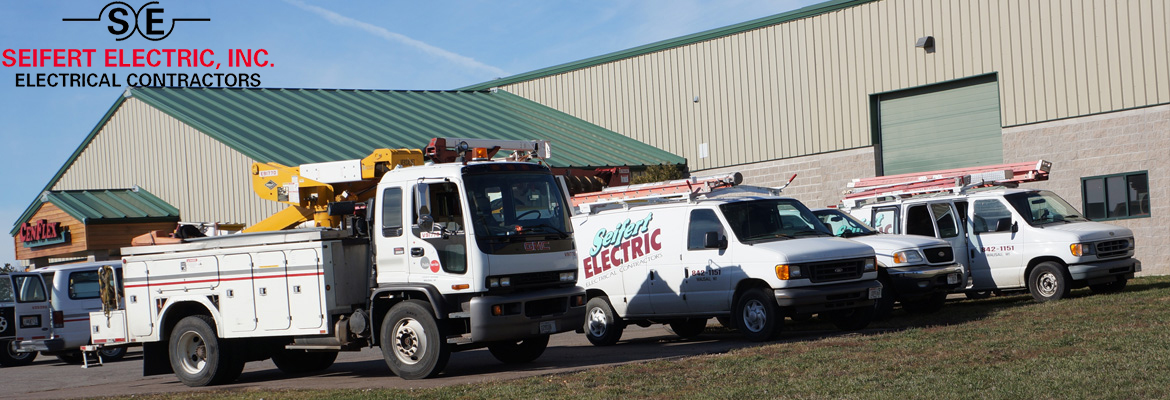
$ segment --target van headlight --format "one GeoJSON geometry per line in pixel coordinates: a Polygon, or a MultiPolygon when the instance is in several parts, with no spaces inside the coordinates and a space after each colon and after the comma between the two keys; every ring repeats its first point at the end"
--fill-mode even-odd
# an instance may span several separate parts
{"type": "Polygon", "coordinates": [[[923,262],[923,258],[920,253],[916,250],[906,250],[893,253],[893,260],[895,264],[917,264],[923,262]]]}
{"type": "Polygon", "coordinates": [[[1091,243],[1078,243],[1070,245],[1070,251],[1072,255],[1077,257],[1093,255],[1095,254],[1095,246],[1091,243]]]}
{"type": "Polygon", "coordinates": [[[780,265],[776,265],[775,270],[777,278],[781,280],[799,279],[803,278],[802,271],[800,266],[792,265],[788,265],[782,264],[780,265]]]}
{"type": "Polygon", "coordinates": [[[866,258],[865,261],[864,268],[864,272],[872,272],[876,271],[876,260],[873,258],[866,258]]]}

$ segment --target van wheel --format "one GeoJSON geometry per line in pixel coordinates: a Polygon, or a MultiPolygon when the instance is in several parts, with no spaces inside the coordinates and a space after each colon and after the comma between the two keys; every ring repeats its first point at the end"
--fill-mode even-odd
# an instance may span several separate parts
{"type": "Polygon", "coordinates": [[[708,318],[690,318],[688,319],[675,320],[669,323],[669,327],[675,334],[681,338],[686,339],[692,338],[701,335],[706,328],[708,318]]]}
{"type": "Polygon", "coordinates": [[[404,379],[422,379],[436,376],[443,370],[450,357],[450,348],[439,328],[428,303],[417,300],[407,300],[394,305],[386,315],[381,326],[380,345],[384,358],[392,372],[404,379]]]}
{"type": "Polygon", "coordinates": [[[968,291],[964,293],[967,299],[974,300],[986,299],[991,297],[992,293],[991,291],[968,291]]]}
{"type": "Polygon", "coordinates": [[[493,343],[488,345],[489,352],[500,361],[509,364],[519,364],[531,362],[535,360],[541,356],[547,347],[549,339],[549,335],[544,335],[536,337],[529,338],[519,341],[512,341],[493,343]]]}
{"type": "Polygon", "coordinates": [[[335,361],[338,355],[337,351],[319,352],[311,352],[300,350],[281,349],[272,354],[271,359],[280,371],[289,374],[294,374],[314,372],[323,370],[329,368],[335,361]]]}
{"type": "Polygon", "coordinates": [[[756,342],[768,341],[776,337],[781,330],[783,323],[783,317],[780,313],[779,307],[773,297],[763,289],[754,288],[746,291],[738,300],[732,316],[735,322],[736,329],[743,333],[748,340],[756,342]]]}
{"type": "Polygon", "coordinates": [[[1029,275],[1028,282],[1028,289],[1035,300],[1039,302],[1044,302],[1058,300],[1068,295],[1071,289],[1069,285],[1071,280],[1068,276],[1067,270],[1061,265],[1055,262],[1047,261],[1039,264],[1033,269],[1029,275]]]}
{"type": "Polygon", "coordinates": [[[893,287],[888,277],[883,275],[878,280],[881,285],[881,297],[875,300],[873,318],[875,320],[884,320],[890,316],[894,307],[895,300],[893,292],[893,287]]]}
{"type": "Polygon", "coordinates": [[[67,352],[56,354],[56,357],[61,361],[67,364],[82,364],[83,360],[82,354],[78,351],[70,351],[67,352]]]}
{"type": "Polygon", "coordinates": [[[947,294],[945,293],[935,293],[924,298],[909,302],[903,302],[903,309],[910,313],[921,314],[936,312],[942,308],[945,303],[947,294]]]}
{"type": "Polygon", "coordinates": [[[193,315],[180,320],[171,333],[168,345],[170,362],[172,368],[179,380],[187,386],[196,387],[228,383],[235,380],[241,374],[244,362],[233,356],[227,342],[217,337],[211,317],[203,315],[193,315]]]}
{"type": "Polygon", "coordinates": [[[127,348],[124,346],[115,346],[113,347],[103,347],[98,351],[103,361],[117,361],[123,359],[127,353],[127,348]]]}
{"type": "Polygon", "coordinates": [[[11,340],[0,341],[0,347],[4,348],[0,353],[0,366],[11,367],[25,366],[30,365],[35,359],[38,353],[34,352],[15,352],[15,342],[11,340]]]}
{"type": "Polygon", "coordinates": [[[586,317],[584,329],[587,338],[594,346],[607,346],[615,344],[620,338],[624,329],[624,323],[618,320],[616,314],[606,296],[599,296],[591,299],[587,302],[586,309],[586,317]]]}
{"type": "Polygon", "coordinates": [[[862,329],[869,325],[873,318],[874,308],[869,306],[864,307],[860,307],[844,310],[834,311],[828,314],[830,321],[839,329],[845,331],[853,331],[862,329]]]}
{"type": "Polygon", "coordinates": [[[1121,277],[1117,281],[1109,283],[1089,285],[1092,292],[1100,294],[1104,294],[1121,292],[1127,286],[1127,278],[1121,277]]]}

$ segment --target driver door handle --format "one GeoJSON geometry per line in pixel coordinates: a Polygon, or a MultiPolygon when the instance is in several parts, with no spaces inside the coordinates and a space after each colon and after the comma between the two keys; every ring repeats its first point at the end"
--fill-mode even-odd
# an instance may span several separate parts
{"type": "Polygon", "coordinates": [[[416,257],[422,257],[425,253],[424,254],[424,249],[420,247],[414,247],[410,249],[411,256],[416,257]]]}

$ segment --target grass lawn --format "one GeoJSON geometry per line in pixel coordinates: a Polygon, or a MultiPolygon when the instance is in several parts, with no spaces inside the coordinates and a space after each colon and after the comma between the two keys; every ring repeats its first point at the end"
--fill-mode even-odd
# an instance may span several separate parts
{"type": "MultiPolygon", "coordinates": [[[[892,319],[874,323],[862,333],[820,335],[811,333],[830,329],[829,325],[813,321],[786,324],[780,342],[719,354],[598,368],[583,372],[536,377],[519,380],[420,390],[314,391],[221,391],[180,395],[185,398],[342,399],[421,398],[449,399],[650,398],[716,398],[739,399],[774,398],[998,398],[1009,399],[1072,398],[1170,398],[1170,276],[1133,279],[1123,293],[1093,296],[1088,289],[1074,290],[1069,299],[1043,304],[1033,302],[1027,292],[978,300],[951,300],[940,312],[919,316],[896,311],[892,319]]],[[[621,343],[609,350],[620,351],[621,343]]]]}

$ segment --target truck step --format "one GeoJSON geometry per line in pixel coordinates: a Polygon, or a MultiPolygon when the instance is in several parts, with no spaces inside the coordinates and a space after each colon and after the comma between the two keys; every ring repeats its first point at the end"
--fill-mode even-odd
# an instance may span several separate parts
{"type": "Polygon", "coordinates": [[[472,343],[472,339],[470,334],[466,334],[459,336],[452,336],[447,338],[447,343],[452,344],[468,344],[472,343]]]}
{"type": "Polygon", "coordinates": [[[285,345],[285,349],[296,350],[328,350],[339,351],[344,350],[343,346],[335,345],[315,345],[295,344],[285,345]]]}

